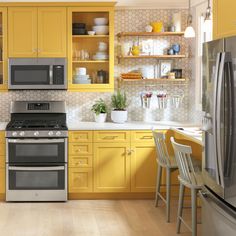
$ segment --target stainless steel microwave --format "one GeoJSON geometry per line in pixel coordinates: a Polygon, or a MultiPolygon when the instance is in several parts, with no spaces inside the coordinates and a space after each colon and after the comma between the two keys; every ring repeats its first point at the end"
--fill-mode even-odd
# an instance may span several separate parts
{"type": "Polygon", "coordinates": [[[23,89],[53,89],[57,90],[61,89],[63,90],[67,89],[67,64],[65,58],[9,58],[9,73],[8,88],[11,89],[18,89],[16,90],[23,89]]]}

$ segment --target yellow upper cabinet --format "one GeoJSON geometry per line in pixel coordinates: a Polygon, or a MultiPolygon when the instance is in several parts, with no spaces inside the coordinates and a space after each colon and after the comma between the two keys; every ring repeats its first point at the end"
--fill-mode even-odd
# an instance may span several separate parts
{"type": "Polygon", "coordinates": [[[2,27],[1,26],[0,33],[0,90],[7,90],[8,70],[7,71],[8,66],[7,53],[7,8],[3,8],[0,8],[0,23],[2,27]]]}
{"type": "Polygon", "coordinates": [[[8,19],[9,41],[8,52],[9,57],[66,57],[66,34],[67,30],[66,23],[66,8],[62,7],[10,7],[8,11],[8,19]]]}
{"type": "Polygon", "coordinates": [[[8,9],[8,35],[9,35],[8,39],[9,45],[8,44],[9,57],[37,57],[37,8],[33,7],[13,7],[8,9]]]}
{"type": "Polygon", "coordinates": [[[65,57],[66,55],[66,37],[67,33],[66,18],[66,8],[60,7],[41,7],[39,8],[38,9],[38,56],[41,57],[65,57]]]}
{"type": "Polygon", "coordinates": [[[213,3],[213,33],[214,39],[230,36],[236,35],[236,16],[235,12],[236,6],[236,1],[234,0],[214,0],[213,3]]]}
{"type": "Polygon", "coordinates": [[[114,7],[69,7],[68,10],[68,84],[69,90],[85,92],[89,91],[94,92],[98,92],[113,91],[114,87],[114,7]],[[86,31],[91,31],[95,25],[94,18],[105,18],[109,21],[103,23],[107,29],[104,31],[98,28],[104,28],[104,26],[98,26],[97,31],[95,35],[88,35],[86,31]],[[87,84],[85,84],[76,79],[76,69],[82,67],[86,68],[86,73],[90,79],[87,84]],[[85,32],[77,32],[82,30],[75,29],[80,25],[77,23],[83,23],[85,27],[85,32]],[[103,45],[100,48],[107,56],[99,56],[99,45],[103,45]]]}

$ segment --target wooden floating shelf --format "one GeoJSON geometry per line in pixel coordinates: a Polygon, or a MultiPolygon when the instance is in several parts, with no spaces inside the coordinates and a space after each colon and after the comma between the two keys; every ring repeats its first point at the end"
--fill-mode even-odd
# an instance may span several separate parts
{"type": "Polygon", "coordinates": [[[186,58],[186,55],[140,55],[138,56],[118,56],[118,59],[131,59],[146,58],[155,58],[159,59],[157,58],[164,59],[175,59],[182,58],[186,58]]]}
{"type": "Polygon", "coordinates": [[[72,35],[72,38],[109,38],[109,35],[72,35]]]}
{"type": "Polygon", "coordinates": [[[135,36],[183,36],[184,34],[184,32],[162,32],[158,33],[152,32],[122,32],[117,34],[118,37],[135,36]]]}
{"type": "Polygon", "coordinates": [[[188,80],[187,78],[173,79],[161,78],[145,79],[124,79],[120,78],[120,81],[127,82],[184,82],[188,80]]]}
{"type": "Polygon", "coordinates": [[[110,61],[106,60],[87,60],[89,61],[83,60],[79,60],[77,61],[72,61],[72,63],[107,63],[110,61]]]}

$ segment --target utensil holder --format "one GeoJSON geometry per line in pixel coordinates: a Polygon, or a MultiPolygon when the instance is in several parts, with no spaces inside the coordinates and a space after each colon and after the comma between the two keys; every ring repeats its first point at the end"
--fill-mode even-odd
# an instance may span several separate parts
{"type": "Polygon", "coordinates": [[[140,95],[141,99],[141,102],[142,108],[147,108],[148,110],[151,106],[151,97],[147,97],[142,95],[140,95]]]}
{"type": "Polygon", "coordinates": [[[173,107],[177,109],[180,108],[181,105],[183,101],[183,96],[178,95],[174,95],[173,97],[172,95],[171,102],[173,107]]]}
{"type": "Polygon", "coordinates": [[[168,101],[167,97],[157,97],[157,108],[160,109],[166,109],[167,107],[167,101],[168,101]]]}

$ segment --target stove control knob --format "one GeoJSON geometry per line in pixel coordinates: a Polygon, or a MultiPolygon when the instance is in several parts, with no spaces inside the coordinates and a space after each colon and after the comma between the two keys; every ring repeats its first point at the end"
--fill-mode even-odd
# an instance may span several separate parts
{"type": "Polygon", "coordinates": [[[59,132],[58,130],[56,133],[56,136],[60,136],[61,134],[60,130],[59,132]]]}
{"type": "Polygon", "coordinates": [[[24,130],[23,132],[22,130],[19,134],[20,136],[24,136],[25,134],[24,130]]]}
{"type": "Polygon", "coordinates": [[[39,136],[39,132],[37,130],[35,133],[34,131],[34,136],[39,136]]]}
{"type": "Polygon", "coordinates": [[[13,132],[12,135],[12,136],[16,137],[17,136],[17,132],[13,132]]]}
{"type": "Polygon", "coordinates": [[[49,131],[48,134],[49,136],[53,136],[53,131],[49,131]]]}

